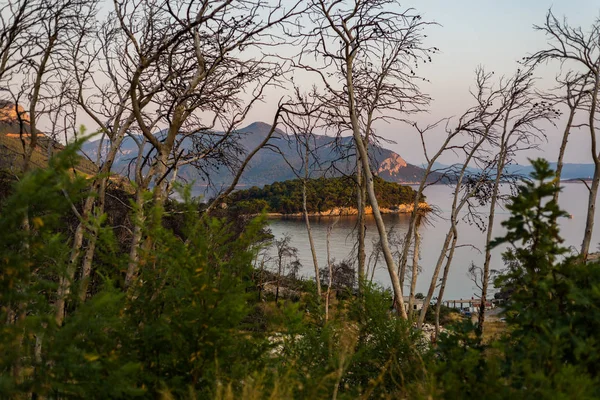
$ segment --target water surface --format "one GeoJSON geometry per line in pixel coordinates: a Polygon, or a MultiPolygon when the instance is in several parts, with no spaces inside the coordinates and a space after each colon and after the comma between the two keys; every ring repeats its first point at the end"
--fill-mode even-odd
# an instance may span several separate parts
{"type": "MultiPolygon", "coordinates": [[[[438,216],[431,215],[429,222],[421,227],[422,242],[420,264],[422,271],[418,278],[417,292],[427,292],[435,264],[439,256],[439,251],[449,227],[448,221],[452,198],[452,188],[444,185],[435,185],[428,188],[425,193],[429,203],[439,208],[440,212],[438,216]]],[[[462,221],[459,225],[459,239],[448,281],[445,298],[450,299],[472,297],[478,290],[466,274],[472,262],[482,266],[485,235],[476,225],[462,221]]],[[[326,265],[326,244],[327,228],[335,219],[339,219],[332,231],[330,245],[331,256],[337,260],[355,259],[356,229],[357,218],[351,216],[338,218],[326,217],[314,217],[310,219],[320,268],[326,265]]],[[[583,236],[587,207],[588,192],[586,186],[580,183],[565,183],[559,201],[561,208],[571,214],[572,218],[564,218],[560,220],[561,233],[566,245],[579,249],[583,236]]],[[[286,233],[292,237],[291,244],[297,248],[302,265],[300,272],[303,276],[310,277],[314,276],[314,269],[304,220],[300,218],[290,219],[273,219],[268,222],[275,237],[280,238],[286,233]]],[[[409,221],[409,214],[384,215],[386,228],[395,234],[405,235],[409,221]]],[[[380,260],[375,269],[373,279],[384,286],[390,286],[390,278],[384,261],[380,260]]],[[[372,216],[367,216],[367,258],[371,255],[373,239],[378,239],[377,229],[372,216]]],[[[509,214],[507,210],[497,209],[493,233],[495,237],[506,233],[500,223],[508,218],[509,214]]],[[[501,255],[503,248],[497,248],[492,253],[491,268],[499,270],[504,268],[501,255]]],[[[596,251],[600,240],[600,216],[596,214],[596,227],[592,242],[592,251],[596,251]]],[[[487,222],[488,214],[486,208],[480,208],[478,212],[480,217],[487,222]]]]}

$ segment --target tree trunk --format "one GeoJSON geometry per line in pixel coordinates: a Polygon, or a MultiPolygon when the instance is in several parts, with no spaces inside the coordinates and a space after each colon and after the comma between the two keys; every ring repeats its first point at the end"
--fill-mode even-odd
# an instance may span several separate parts
{"type": "Polygon", "coordinates": [[[84,302],[87,296],[87,291],[89,284],[90,274],[91,276],[92,263],[95,251],[97,239],[98,229],[95,225],[90,231],[90,235],[87,246],[84,256],[82,265],[82,269],[80,281],[80,285],[79,298],[81,302],[84,302]]]}
{"type": "Polygon", "coordinates": [[[419,252],[420,244],[420,235],[419,230],[422,218],[421,213],[417,214],[417,218],[415,226],[414,239],[413,260],[411,281],[408,310],[409,318],[412,321],[414,315],[415,293],[416,286],[417,282],[418,272],[419,252]]]}
{"type": "Polygon", "coordinates": [[[501,176],[504,168],[506,153],[504,149],[500,149],[502,153],[499,161],[490,203],[487,231],[486,235],[485,254],[483,270],[481,298],[481,303],[478,318],[478,331],[481,336],[483,333],[483,326],[485,319],[485,305],[487,297],[489,279],[490,275],[491,250],[490,245],[493,235],[493,229],[495,216],[495,212],[499,190],[501,176]]]}
{"type": "Polygon", "coordinates": [[[589,191],[588,204],[588,209],[586,221],[586,226],[583,241],[582,243],[581,256],[584,262],[587,261],[589,254],[589,250],[591,243],[594,225],[595,212],[595,208],[598,190],[600,182],[600,163],[595,163],[595,168],[592,182],[591,187],[589,191]]]}
{"type": "Polygon", "coordinates": [[[588,124],[591,140],[591,145],[592,155],[595,166],[594,175],[588,201],[588,212],[586,222],[586,226],[582,243],[581,253],[581,257],[584,262],[587,260],[593,232],[595,211],[595,207],[600,176],[600,156],[597,151],[596,136],[595,130],[597,99],[600,88],[600,64],[598,69],[596,69],[594,79],[594,89],[591,95],[591,100],[588,124]]]}
{"type": "Polygon", "coordinates": [[[328,321],[329,317],[329,312],[330,296],[332,283],[333,269],[331,260],[330,255],[330,240],[331,232],[333,228],[333,224],[328,227],[327,232],[326,246],[327,252],[327,261],[329,274],[328,279],[328,285],[326,293],[325,306],[325,321],[328,321]]]}
{"type": "Polygon", "coordinates": [[[368,198],[372,208],[381,243],[382,249],[390,277],[395,298],[397,311],[406,320],[407,316],[404,306],[403,293],[398,276],[397,270],[390,247],[384,222],[379,209],[378,203],[374,189],[374,181],[369,162],[368,154],[360,132],[360,126],[356,112],[354,101],[354,93],[352,77],[352,64],[350,60],[347,61],[348,70],[346,72],[348,92],[348,105],[353,134],[354,141],[358,151],[357,152],[361,160],[367,190],[368,198]]]}
{"type": "Polygon", "coordinates": [[[73,283],[78,262],[84,235],[84,229],[86,229],[87,219],[93,208],[94,202],[94,197],[92,192],[94,188],[94,184],[88,196],[85,201],[81,216],[81,220],[77,226],[73,238],[73,244],[71,247],[71,252],[65,275],[59,278],[59,284],[57,290],[57,299],[55,303],[55,319],[58,326],[61,326],[64,320],[66,311],[65,309],[66,299],[70,292],[71,284],[73,283]]]}
{"type": "MultiPolygon", "coordinates": [[[[167,191],[167,183],[168,181],[166,176],[167,172],[167,168],[169,156],[171,149],[172,148],[163,144],[157,150],[158,154],[157,159],[155,163],[156,166],[154,170],[155,171],[154,178],[155,176],[154,197],[154,206],[162,206],[167,196],[166,189],[167,191]]],[[[154,221],[152,222],[156,223],[159,221],[154,221]]]]}
{"type": "MultiPolygon", "coordinates": [[[[398,276],[396,267],[390,247],[384,222],[380,212],[374,189],[374,184],[365,148],[360,137],[358,130],[355,130],[355,141],[360,151],[365,176],[368,196],[373,212],[374,217],[380,238],[382,249],[390,277],[396,301],[399,314],[406,319],[407,315],[404,306],[403,293],[398,276]]],[[[358,123],[355,125],[358,127],[358,123]]]]}
{"type": "Polygon", "coordinates": [[[260,270],[259,287],[258,300],[261,301],[263,300],[264,279],[264,272],[265,260],[264,255],[261,260],[260,270]]]}
{"type": "Polygon", "coordinates": [[[436,305],[435,318],[435,335],[436,341],[439,336],[440,322],[440,315],[443,298],[447,280],[457,241],[457,231],[458,230],[454,229],[452,243],[450,247],[450,251],[447,258],[439,291],[436,305]]]}
{"type": "Polygon", "coordinates": [[[144,195],[148,187],[148,184],[154,175],[153,167],[150,168],[146,177],[143,174],[144,149],[147,142],[145,139],[137,143],[138,147],[138,153],[136,161],[135,176],[136,187],[134,208],[133,213],[133,230],[129,253],[129,260],[125,280],[125,288],[129,287],[133,282],[138,274],[139,270],[139,252],[143,239],[143,228],[146,218],[144,207],[144,195]]]}
{"type": "Polygon", "coordinates": [[[400,253],[399,260],[399,266],[400,264],[399,271],[399,278],[401,286],[402,287],[404,288],[405,280],[406,268],[406,264],[402,264],[402,256],[400,253]]]}
{"type": "Polygon", "coordinates": [[[307,199],[306,188],[308,177],[309,159],[308,138],[306,138],[305,167],[305,173],[303,181],[302,191],[303,199],[303,209],[309,242],[315,273],[315,279],[318,299],[320,300],[322,293],[321,289],[319,268],[317,256],[313,238],[312,231],[308,214],[307,205],[307,199]]]}
{"type": "Polygon", "coordinates": [[[420,329],[425,319],[426,314],[428,307],[432,300],[437,284],[437,280],[444,260],[446,255],[447,250],[453,237],[452,230],[450,230],[447,234],[441,251],[436,264],[428,292],[423,304],[417,324],[417,327],[420,329]]]}
{"type": "Polygon", "coordinates": [[[280,284],[280,279],[282,271],[282,259],[280,255],[279,257],[278,266],[278,270],[276,284],[276,293],[275,300],[276,306],[278,303],[279,294],[280,284]]]}
{"type": "Polygon", "coordinates": [[[143,202],[144,198],[144,193],[142,188],[138,186],[136,189],[135,205],[134,212],[134,224],[132,237],[130,247],[128,267],[125,279],[125,287],[129,287],[137,275],[139,266],[139,250],[142,239],[143,230],[142,227],[145,221],[144,206],[143,202]]]}
{"type": "MultiPolygon", "coordinates": [[[[555,185],[558,189],[560,186],[560,182],[563,166],[564,165],[563,161],[568,141],[568,139],[575,114],[577,107],[578,102],[577,100],[574,106],[570,107],[570,111],[568,119],[564,130],[558,158],[557,162],[556,173],[556,181],[555,185]]],[[[558,203],[559,192],[554,193],[554,201],[558,203]]]]}
{"type": "MultiPolygon", "coordinates": [[[[100,169],[90,188],[82,210],[81,217],[74,234],[70,257],[65,276],[60,277],[57,292],[57,299],[55,303],[55,319],[58,325],[61,326],[65,316],[65,306],[66,298],[70,292],[70,286],[74,280],[80,253],[83,242],[84,232],[88,223],[89,216],[94,208],[96,198],[104,198],[106,185],[107,176],[110,172],[115,158],[124,137],[125,131],[123,127],[112,143],[105,162],[100,169]]],[[[89,254],[93,258],[93,252],[89,254]]]]}
{"type": "MultiPolygon", "coordinates": [[[[56,34],[49,37],[48,45],[44,50],[37,71],[32,94],[31,96],[29,113],[30,137],[29,146],[24,148],[24,160],[23,171],[26,172],[29,170],[31,158],[35,149],[37,146],[37,106],[39,101],[40,93],[46,71],[46,67],[54,48],[57,38],[56,34]]],[[[18,107],[15,103],[15,108],[19,108],[18,107]]]]}
{"type": "Polygon", "coordinates": [[[359,294],[363,293],[364,289],[366,257],[365,242],[366,231],[365,228],[365,212],[366,190],[366,182],[363,176],[361,164],[357,157],[357,200],[358,218],[357,222],[358,234],[358,282],[359,294]]]}
{"type": "MultiPolygon", "coordinates": [[[[88,246],[83,258],[80,288],[80,301],[85,301],[91,273],[93,260],[98,236],[98,229],[97,220],[92,227],[88,241],[88,246]]],[[[106,178],[101,180],[98,192],[98,201],[94,211],[96,218],[100,218],[104,211],[105,204],[106,186],[108,181],[106,178]]]]}

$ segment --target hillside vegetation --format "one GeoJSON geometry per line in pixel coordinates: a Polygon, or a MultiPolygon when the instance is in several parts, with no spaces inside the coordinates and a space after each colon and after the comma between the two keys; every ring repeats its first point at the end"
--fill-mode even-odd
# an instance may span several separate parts
{"type": "MultiPolygon", "coordinates": [[[[266,185],[262,188],[254,187],[232,193],[227,201],[228,205],[250,213],[257,213],[265,210],[269,212],[287,214],[299,213],[303,211],[302,179],[295,179],[282,182],[276,182],[270,185],[266,185]]],[[[339,207],[354,207],[356,202],[356,185],[352,177],[340,177],[338,178],[323,178],[311,179],[307,181],[307,212],[312,213],[317,212],[322,213],[339,207]]],[[[409,186],[386,181],[379,177],[375,177],[375,189],[380,208],[392,209],[402,204],[413,204],[416,192],[409,186]]]]}
{"type": "MultiPolygon", "coordinates": [[[[264,240],[265,219],[230,216],[215,218],[197,212],[199,206],[186,197],[186,204],[171,204],[148,211],[161,217],[162,223],[139,222],[154,244],[142,254],[139,280],[127,289],[123,277],[127,264],[126,249],[120,246],[129,239],[116,236],[116,226],[125,223],[113,219],[115,212],[107,208],[107,225],[100,230],[93,274],[88,288],[74,287],[69,296],[70,312],[67,323],[59,327],[54,314],[58,278],[69,270],[69,234],[64,227],[64,218],[72,215],[67,198],[79,203],[86,180],[70,176],[69,167],[75,152],[68,149],[50,161],[48,169],[37,169],[13,182],[10,195],[0,202],[0,310],[1,322],[12,316],[23,324],[1,324],[0,341],[0,393],[7,398],[31,398],[31,394],[52,398],[322,399],[391,398],[503,399],[508,398],[598,398],[598,341],[591,340],[600,328],[600,265],[557,256],[564,254],[556,220],[564,214],[549,197],[555,192],[547,164],[538,164],[536,182],[523,185],[509,208],[513,216],[504,224],[508,233],[494,244],[508,242],[520,244],[504,255],[512,264],[497,282],[514,290],[506,309],[506,328],[501,336],[483,342],[470,318],[447,327],[434,345],[407,321],[390,314],[391,291],[367,284],[363,296],[344,295],[333,299],[329,320],[312,281],[298,281],[296,294],[275,300],[264,279],[280,281],[281,267],[253,263],[264,240]],[[28,230],[21,229],[25,216],[32,222],[28,230]],[[11,305],[22,312],[14,317],[11,305]],[[83,295],[86,302],[75,307],[83,295]]],[[[280,248],[285,270],[291,271],[290,249],[280,248]]],[[[295,279],[290,271],[285,280],[295,279]]]]}
{"type": "MultiPolygon", "coordinates": [[[[14,173],[20,171],[23,158],[23,146],[19,132],[21,131],[20,124],[16,121],[5,118],[0,121],[0,169],[14,173]]],[[[38,132],[38,144],[32,153],[31,164],[36,167],[41,168],[47,168],[49,157],[54,154],[63,150],[64,146],[41,132],[38,132]]],[[[98,169],[96,165],[85,157],[75,156],[73,158],[75,170],[86,175],[92,175],[96,173],[98,169]]],[[[27,142],[30,130],[29,125],[25,120],[23,128],[25,139],[27,142]]],[[[6,108],[0,108],[0,115],[5,112],[6,108]]]]}

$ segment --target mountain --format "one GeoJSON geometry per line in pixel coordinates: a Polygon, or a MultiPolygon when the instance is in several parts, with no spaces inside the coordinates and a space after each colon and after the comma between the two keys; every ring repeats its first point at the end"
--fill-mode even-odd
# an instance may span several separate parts
{"type": "MultiPolygon", "coordinates": [[[[293,169],[302,174],[301,169],[303,164],[301,154],[303,148],[293,135],[288,135],[280,130],[276,130],[267,147],[262,149],[256,154],[248,165],[239,183],[239,188],[255,186],[261,187],[267,184],[298,178],[293,169]]],[[[334,138],[322,135],[315,135],[310,145],[321,164],[311,167],[310,173],[313,178],[324,176],[331,177],[352,173],[356,164],[353,147],[353,141],[351,137],[334,138]]],[[[371,145],[369,150],[374,173],[388,181],[399,183],[415,183],[420,181],[424,173],[422,168],[408,163],[397,153],[377,145],[371,145]]],[[[242,159],[265,139],[272,126],[263,122],[255,122],[237,131],[240,153],[237,158],[242,159]]],[[[114,171],[127,176],[130,163],[134,161],[138,152],[138,147],[133,139],[128,137],[124,140],[114,165],[114,171]]],[[[216,189],[230,184],[233,178],[231,171],[221,164],[203,166],[204,170],[210,177],[210,182],[216,189]]],[[[194,182],[194,193],[199,194],[209,187],[206,178],[194,166],[183,166],[178,175],[189,182],[194,182]]],[[[92,159],[96,159],[99,141],[91,141],[84,144],[82,150],[92,159]]],[[[193,145],[191,140],[185,139],[181,147],[188,151],[193,145]]],[[[150,149],[149,145],[145,149],[146,153],[150,149]]]]}
{"type": "MultiPolygon", "coordinates": [[[[586,179],[590,179],[594,173],[594,164],[572,163],[564,163],[561,175],[561,180],[586,179]]],[[[530,165],[510,165],[509,172],[528,176],[533,171],[533,167],[530,165]]],[[[556,171],[557,162],[551,162],[550,167],[556,171]]]]}
{"type": "MultiPolygon", "coordinates": [[[[590,179],[594,173],[594,164],[578,163],[564,163],[561,175],[561,180],[567,180],[590,179]]],[[[532,166],[528,164],[510,164],[504,169],[510,174],[528,177],[533,170],[532,166]]],[[[449,165],[438,163],[434,163],[434,169],[440,170],[447,169],[451,166],[449,165]]],[[[476,173],[481,171],[476,168],[469,168],[466,170],[471,173],[476,173]]],[[[556,171],[557,162],[550,162],[550,167],[556,171]]],[[[455,165],[456,167],[460,167],[460,165],[455,165]]]]}
{"type": "MultiPolygon", "coordinates": [[[[20,105],[15,110],[15,104],[7,101],[0,100],[0,169],[5,170],[18,171],[22,168],[23,154],[23,147],[22,140],[29,141],[31,131],[29,123],[29,116],[20,105]],[[21,123],[19,120],[20,115],[21,123]]],[[[65,146],[38,130],[37,133],[37,145],[33,153],[30,161],[32,165],[43,168],[47,165],[48,159],[51,154],[62,151],[65,146]]],[[[97,170],[96,165],[81,156],[74,168],[83,174],[94,174],[97,170]]]]}

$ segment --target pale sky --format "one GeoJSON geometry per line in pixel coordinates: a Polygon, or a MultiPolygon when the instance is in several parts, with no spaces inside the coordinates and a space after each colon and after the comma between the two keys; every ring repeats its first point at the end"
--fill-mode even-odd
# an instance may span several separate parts
{"type": "MultiPolygon", "coordinates": [[[[549,7],[558,18],[566,17],[571,25],[589,27],[600,14],[600,2],[591,0],[520,0],[483,1],[469,0],[446,1],[440,0],[426,0],[407,3],[423,11],[424,17],[439,22],[441,26],[431,28],[431,33],[428,37],[433,45],[440,48],[442,52],[427,69],[426,75],[432,83],[422,87],[435,98],[430,112],[432,120],[462,112],[465,108],[464,103],[469,101],[468,88],[472,86],[475,68],[480,65],[499,74],[511,75],[517,67],[515,61],[544,47],[546,39],[542,33],[533,29],[533,24],[542,25],[549,7]]],[[[591,162],[589,135],[586,131],[574,131],[571,137],[565,162],[591,162]]],[[[543,156],[552,161],[556,159],[563,129],[559,120],[557,128],[549,127],[547,131],[548,143],[543,145],[543,153],[529,156],[543,156]]],[[[543,81],[539,84],[552,86],[556,69],[549,67],[538,71],[543,81]]],[[[394,127],[381,127],[383,136],[394,135],[394,127]]],[[[394,149],[405,154],[408,159],[413,152],[405,152],[400,145],[393,145],[394,149]]]]}
{"type": "MultiPolygon", "coordinates": [[[[473,86],[474,71],[479,64],[497,75],[512,75],[518,66],[516,62],[523,57],[544,47],[546,39],[543,34],[533,29],[534,24],[543,25],[547,10],[551,7],[558,18],[567,17],[570,24],[576,26],[589,27],[600,14],[600,3],[596,0],[504,0],[500,1],[482,0],[413,0],[401,3],[403,7],[413,7],[420,12],[425,20],[438,22],[441,26],[431,26],[426,32],[428,45],[438,47],[441,52],[433,57],[433,63],[421,67],[419,73],[431,81],[422,85],[422,90],[433,98],[429,113],[415,118],[422,123],[432,122],[444,117],[460,114],[469,106],[469,88],[473,86]]],[[[402,124],[380,124],[376,129],[381,136],[398,142],[386,146],[397,152],[409,162],[417,164],[423,162],[418,138],[402,124]]],[[[591,162],[589,138],[588,131],[573,131],[566,156],[566,162],[591,162]]],[[[543,152],[531,153],[522,156],[519,161],[524,162],[526,158],[542,156],[552,161],[556,159],[562,134],[562,123],[558,120],[558,128],[550,127],[547,131],[548,143],[542,144],[543,152]]],[[[270,122],[275,109],[277,96],[284,94],[280,91],[272,94],[273,100],[259,106],[249,116],[249,121],[258,120],[270,122]]],[[[541,79],[540,86],[553,86],[556,68],[546,67],[538,71],[541,79]]],[[[453,162],[448,159],[442,161],[453,162]]]]}
{"type": "MultiPolygon", "coordinates": [[[[433,122],[442,118],[459,115],[471,105],[469,90],[473,85],[474,72],[479,64],[496,75],[512,75],[517,67],[516,61],[544,47],[546,39],[541,32],[534,31],[533,24],[543,24],[547,10],[551,7],[558,18],[566,16],[571,26],[581,26],[586,30],[600,15],[600,2],[596,0],[528,0],[410,0],[399,3],[402,8],[413,7],[427,20],[437,22],[440,26],[430,26],[424,33],[428,36],[424,44],[440,48],[440,53],[432,57],[433,62],[420,67],[419,74],[429,79],[430,83],[422,82],[421,89],[433,98],[429,112],[413,118],[423,124],[433,122]]],[[[375,127],[378,134],[397,143],[384,145],[399,154],[409,162],[415,164],[424,162],[419,139],[415,133],[400,123],[381,124],[375,127]]],[[[582,130],[572,132],[565,162],[591,162],[589,132],[582,130]]],[[[272,122],[279,98],[287,94],[283,89],[271,89],[263,103],[259,104],[248,114],[247,124],[256,121],[272,122]]],[[[542,144],[542,152],[524,154],[518,159],[524,163],[528,157],[542,156],[552,161],[556,159],[563,129],[562,122],[558,121],[558,126],[547,128],[548,142],[542,144]]],[[[546,67],[539,70],[541,88],[553,86],[557,68],[546,67]]],[[[314,81],[308,78],[303,83],[308,91],[314,81]]],[[[442,162],[453,163],[452,157],[447,157],[442,162]]]]}

